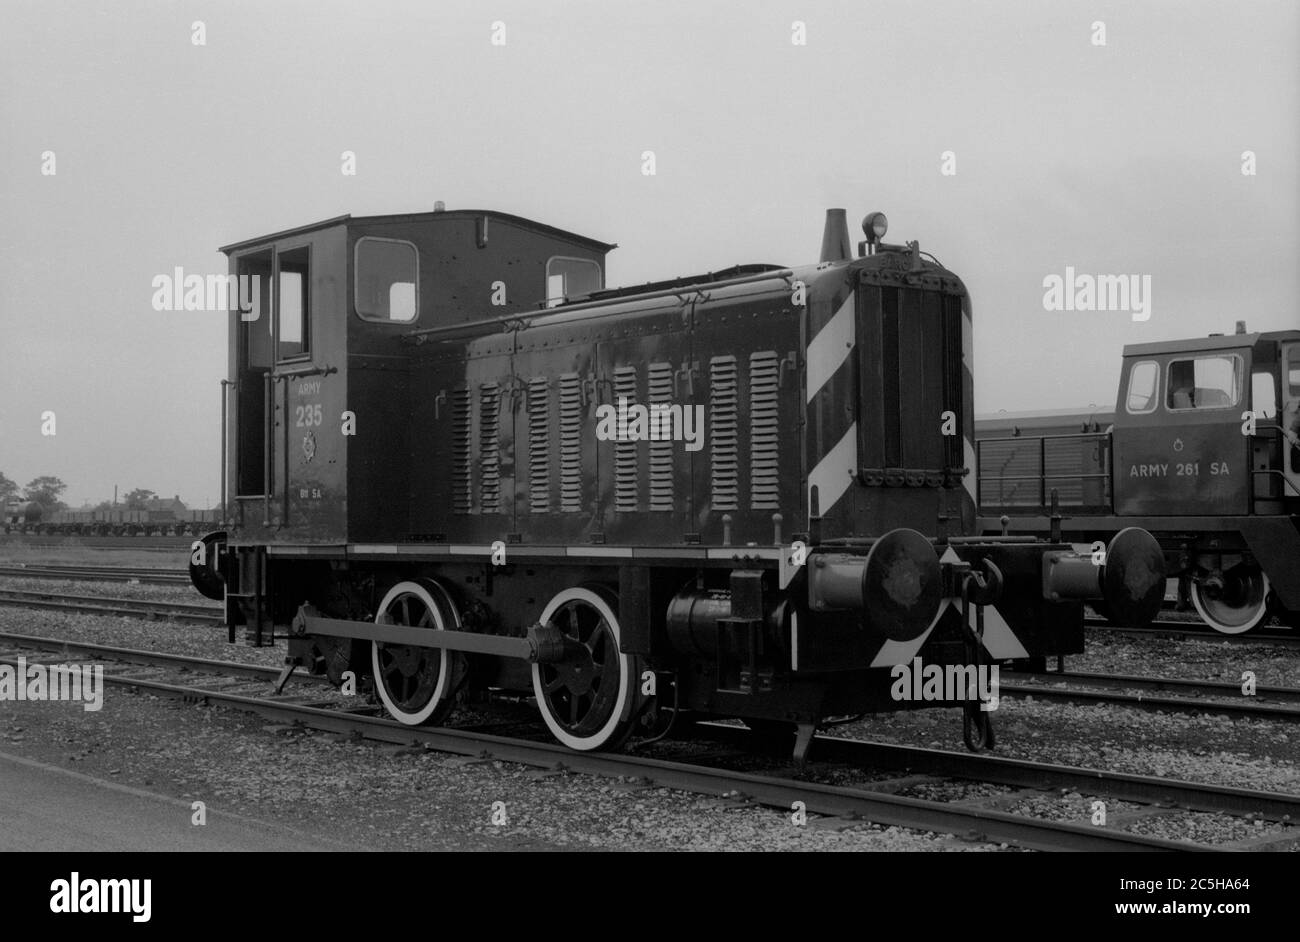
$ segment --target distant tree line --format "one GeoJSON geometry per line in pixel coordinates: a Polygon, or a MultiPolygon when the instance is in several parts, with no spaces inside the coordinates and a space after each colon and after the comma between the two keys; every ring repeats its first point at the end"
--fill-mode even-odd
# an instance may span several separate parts
{"type": "Polygon", "coordinates": [[[0,472],[0,504],[20,496],[24,499],[39,504],[44,512],[66,509],[66,504],[59,499],[68,486],[58,478],[53,476],[41,476],[32,480],[21,491],[16,483],[0,472]]]}
{"type": "MultiPolygon", "coordinates": [[[[67,509],[67,505],[60,499],[67,486],[62,480],[54,476],[39,476],[22,488],[0,471],[0,506],[17,497],[38,504],[44,513],[67,509]]],[[[153,490],[137,488],[126,493],[115,508],[127,510],[145,510],[150,501],[158,499],[158,495],[153,490]]],[[[113,501],[104,500],[92,509],[100,511],[114,509],[113,501]]]]}

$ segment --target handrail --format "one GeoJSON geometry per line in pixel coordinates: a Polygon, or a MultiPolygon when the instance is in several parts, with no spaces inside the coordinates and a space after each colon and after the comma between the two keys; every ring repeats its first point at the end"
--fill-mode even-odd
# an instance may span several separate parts
{"type": "MultiPolygon", "coordinates": [[[[1097,507],[1109,505],[1106,495],[1113,486],[1113,477],[1108,467],[1114,451],[1109,446],[1112,437],[1110,432],[1082,432],[1047,435],[1014,436],[983,438],[976,441],[976,464],[981,473],[977,476],[977,505],[982,506],[1027,508],[1035,506],[1045,510],[1048,506],[1048,492],[1053,483],[1064,481],[1081,483],[1099,480],[1103,481],[1103,503],[1091,503],[1081,498],[1077,505],[1070,501],[1068,506],[1097,507]],[[1107,470],[1086,472],[1081,469],[1061,471],[1047,469],[1048,444],[1075,443],[1086,445],[1090,440],[1103,447],[1107,470]],[[998,473],[984,473],[985,445],[990,443],[997,445],[1010,443],[1019,446],[1014,453],[1005,455],[998,473]],[[1015,494],[1006,495],[1004,484],[1037,481],[1037,504],[1032,503],[1032,498],[1017,501],[1015,494]],[[1025,461],[1031,448],[1037,455],[1028,459],[1035,462],[1037,468],[1028,473],[1018,474],[1003,473],[1014,461],[1025,461]],[[999,484],[999,494],[996,501],[990,501],[987,488],[991,480],[999,484]]],[[[1099,454],[1097,464],[1101,463],[1099,454]]]]}
{"type": "Polygon", "coordinates": [[[1077,439],[1111,437],[1111,433],[1106,431],[1098,431],[1096,432],[1062,433],[1046,435],[1026,435],[999,437],[986,437],[978,439],[979,442],[1023,442],[1042,439],[1051,440],[1077,439]]]}
{"type": "Polygon", "coordinates": [[[1252,480],[1252,493],[1251,495],[1252,503],[1259,501],[1282,500],[1281,496],[1275,498],[1267,497],[1260,497],[1255,493],[1254,476],[1259,475],[1276,475],[1280,477],[1284,484],[1284,494],[1287,487],[1296,493],[1296,496],[1300,496],[1300,490],[1282,470],[1273,468],[1267,469],[1251,470],[1252,480]]]}
{"type": "Polygon", "coordinates": [[[229,435],[228,412],[229,390],[237,384],[224,378],[220,381],[221,391],[221,465],[220,472],[221,518],[220,525],[223,529],[230,524],[227,489],[228,461],[228,439],[229,435]]]}
{"type": "Polygon", "coordinates": [[[308,364],[303,367],[283,369],[275,368],[271,374],[276,381],[314,375],[327,375],[338,372],[337,367],[327,365],[319,366],[308,364]]]}
{"type": "Polygon", "coordinates": [[[268,528],[271,524],[270,511],[273,483],[272,446],[273,402],[274,380],[271,372],[267,371],[264,375],[264,489],[263,497],[264,511],[263,525],[268,528]]]}
{"type": "MultiPolygon", "coordinates": [[[[507,327],[515,323],[524,328],[531,326],[531,321],[586,310],[595,307],[607,307],[622,303],[669,297],[697,296],[705,290],[710,291],[765,280],[777,280],[788,281],[793,275],[793,270],[787,268],[768,271],[723,281],[681,286],[642,293],[617,296],[555,307],[533,312],[520,312],[495,318],[414,330],[404,335],[421,341],[426,337],[474,328],[507,327]]],[[[600,311],[588,318],[574,318],[575,322],[605,315],[605,311],[600,311]]]]}
{"type": "Polygon", "coordinates": [[[1264,432],[1276,433],[1281,468],[1251,469],[1251,502],[1285,499],[1288,488],[1300,497],[1300,489],[1285,471],[1288,446],[1294,448],[1300,446],[1292,441],[1293,434],[1278,421],[1270,424],[1257,423],[1252,439],[1264,439],[1264,432]],[[1282,494],[1277,497],[1258,497],[1255,481],[1255,475],[1278,475],[1284,483],[1282,494]]]}

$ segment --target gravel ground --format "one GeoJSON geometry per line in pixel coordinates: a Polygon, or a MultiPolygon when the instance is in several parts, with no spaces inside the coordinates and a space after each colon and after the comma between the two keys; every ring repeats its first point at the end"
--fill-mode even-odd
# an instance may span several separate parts
{"type": "MultiPolygon", "coordinates": [[[[1229,719],[1212,713],[1197,715],[1156,713],[1117,706],[1082,706],[1008,697],[994,715],[1001,755],[1287,792],[1300,792],[1300,733],[1292,725],[1264,720],[1229,719]]],[[[35,612],[0,608],[0,630],[73,639],[279,667],[285,654],[283,645],[259,649],[227,644],[225,630],[124,618],[107,618],[55,612],[35,612]]],[[[838,734],[907,744],[960,749],[960,715],[956,710],[933,709],[876,715],[835,730],[838,734]]],[[[1263,681],[1265,661],[1258,666],[1263,681]]]]}
{"type": "Polygon", "coordinates": [[[189,801],[203,800],[209,807],[322,833],[357,849],[430,850],[598,849],[603,850],[999,850],[999,845],[961,843],[947,835],[862,824],[827,828],[812,814],[806,826],[795,826],[790,814],[735,802],[590,777],[541,772],[508,763],[471,761],[418,749],[349,741],[330,734],[301,731],[216,708],[200,707],[110,690],[102,712],[86,713],[71,704],[6,703],[0,716],[0,749],[189,801]]]}
{"type": "Polygon", "coordinates": [[[1161,815],[1143,818],[1132,822],[1127,829],[1135,833],[1172,840],[1185,840],[1210,843],[1227,843],[1261,838],[1268,834],[1273,826],[1267,821],[1254,821],[1218,814],[1192,815],[1161,815]]]}
{"type": "Polygon", "coordinates": [[[1210,640],[1169,640],[1145,638],[1129,638],[1105,632],[1093,632],[1088,635],[1085,654],[1066,658],[1066,670],[1100,672],[1184,679],[1225,681],[1240,684],[1244,671],[1254,671],[1257,685],[1300,687],[1300,649],[1264,642],[1258,644],[1210,640]]]}
{"type": "MultiPolygon", "coordinates": [[[[1086,706],[1007,698],[992,716],[999,741],[995,755],[1295,794],[1300,793],[1300,734],[1293,725],[1274,721],[1141,711],[1113,705],[1086,706]]],[[[929,709],[868,717],[859,722],[834,728],[834,734],[901,744],[962,749],[960,713],[954,709],[929,709]]]]}
{"type": "Polygon", "coordinates": [[[1142,806],[1135,803],[1110,799],[1104,796],[1085,794],[1071,791],[1055,795],[1039,794],[1031,795],[1004,806],[1007,812],[1048,820],[1065,821],[1089,821],[1094,813],[1095,802],[1102,801],[1108,822],[1116,816],[1140,811],[1142,806]]]}
{"type": "Polygon", "coordinates": [[[119,547],[102,547],[69,545],[53,547],[35,546],[0,539],[0,566],[31,565],[94,566],[133,567],[155,569],[166,568],[185,569],[188,562],[188,551],[181,547],[147,549],[150,544],[141,538],[141,548],[119,547]]]}
{"type": "MultiPolygon", "coordinates": [[[[190,625],[125,617],[94,616],[68,612],[28,610],[15,607],[0,607],[0,631],[162,652],[277,667],[282,666],[287,649],[283,641],[272,647],[254,648],[228,643],[226,628],[190,625]]],[[[172,591],[169,587],[136,586],[140,590],[158,589],[172,591]]]]}
{"type": "MultiPolygon", "coordinates": [[[[1002,846],[961,842],[949,835],[867,824],[828,823],[811,814],[806,826],[795,826],[789,814],[732,801],[581,776],[549,774],[502,762],[475,763],[422,750],[351,741],[340,737],[274,725],[220,708],[198,707],[110,688],[102,711],[91,714],[69,704],[3,703],[0,707],[0,749],[239,814],[327,832],[357,849],[408,850],[446,849],[759,850],[1001,850],[1002,846]],[[493,824],[493,803],[504,802],[505,825],[493,824]]],[[[284,645],[260,650],[226,643],[225,631],[159,622],[2,608],[0,630],[278,666],[284,657],[284,645]]],[[[135,586],[148,599],[176,591],[169,587],[135,586]]]]}

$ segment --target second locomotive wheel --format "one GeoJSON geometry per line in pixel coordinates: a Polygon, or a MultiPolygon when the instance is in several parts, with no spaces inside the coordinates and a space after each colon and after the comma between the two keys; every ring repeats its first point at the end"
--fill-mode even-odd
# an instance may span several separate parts
{"type": "MultiPolygon", "coordinates": [[[[372,644],[372,666],[376,690],[387,711],[393,718],[406,725],[436,724],[444,718],[452,707],[455,694],[466,673],[464,655],[438,648],[376,643],[372,644]]],[[[454,603],[440,585],[430,580],[400,582],[391,588],[380,603],[375,622],[439,630],[459,630],[460,619],[454,603]]]]}
{"type": "Polygon", "coordinates": [[[539,620],[543,624],[552,624],[564,634],[569,655],[560,663],[535,663],[532,669],[534,692],[544,721],[558,741],[575,750],[588,751],[619,746],[631,733],[634,722],[630,703],[637,678],[635,658],[619,651],[620,633],[615,595],[605,589],[578,587],[559,592],[545,608],[539,620]]]}
{"type": "Polygon", "coordinates": [[[1213,592],[1195,580],[1191,584],[1191,598],[1197,612],[1205,622],[1217,631],[1226,634],[1240,634],[1250,630],[1262,622],[1268,613],[1266,603],[1270,590],[1270,584],[1266,575],[1256,567],[1239,565],[1225,573],[1222,587],[1213,592]]]}

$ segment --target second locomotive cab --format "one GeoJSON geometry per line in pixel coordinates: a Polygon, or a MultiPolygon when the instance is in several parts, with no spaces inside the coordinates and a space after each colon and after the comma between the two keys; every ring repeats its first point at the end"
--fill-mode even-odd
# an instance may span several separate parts
{"type": "Polygon", "coordinates": [[[976,425],[983,532],[1047,533],[1054,525],[1058,535],[1083,546],[1107,541],[1125,527],[1140,526],[1155,535],[1164,550],[1167,572],[1206,624],[1225,634],[1241,634],[1262,624],[1272,615],[1291,628],[1300,627],[1300,330],[1249,333],[1240,321],[1234,334],[1126,345],[1124,349],[1114,412],[1085,416],[1081,425],[1061,416],[1023,416],[983,419],[976,425]],[[1056,494],[1056,521],[1050,519],[1052,494],[1056,494]]]}
{"type": "Polygon", "coordinates": [[[505,213],[439,210],[411,215],[340,217],[224,247],[246,303],[231,314],[228,377],[222,382],[224,527],[196,543],[190,572],[202,592],[224,601],[230,635],[258,645],[286,635],[290,668],[367,681],[392,717],[406,724],[439,723],[462,699],[493,689],[533,696],[554,738],[578,751],[613,747],[635,734],[662,734],[679,719],[722,715],[793,733],[800,756],[826,717],[939,705],[963,708],[967,743],[989,743],[993,702],[972,690],[979,668],[1009,662],[1030,665],[1083,650],[1083,599],[1098,598],[1131,622],[1145,623],[1159,610],[1165,575],[1160,545],[1138,527],[1116,534],[1103,566],[1060,541],[978,535],[974,494],[972,311],[964,284],[915,244],[884,245],[885,216],[870,214],[855,256],[842,209],[827,212],[820,262],[797,267],[756,264],[618,290],[605,287],[605,255],[615,246],[505,213]]]}

